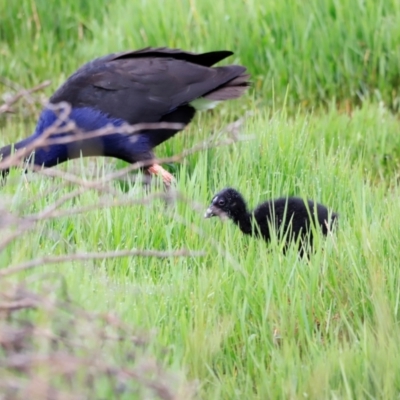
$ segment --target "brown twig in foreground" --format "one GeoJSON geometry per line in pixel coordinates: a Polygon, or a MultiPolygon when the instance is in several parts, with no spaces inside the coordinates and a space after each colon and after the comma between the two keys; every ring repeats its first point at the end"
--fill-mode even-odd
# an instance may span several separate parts
{"type": "Polygon", "coordinates": [[[18,272],[47,264],[55,264],[73,261],[78,261],[110,258],[131,257],[154,257],[159,258],[182,257],[195,257],[204,256],[206,252],[200,251],[191,251],[184,249],[173,251],[143,250],[126,250],[106,252],[88,253],[78,253],[59,256],[48,256],[23,262],[23,263],[0,270],[0,277],[7,276],[18,272]]]}
{"type": "MultiPolygon", "coordinates": [[[[7,100],[4,104],[0,106],[0,115],[4,113],[13,112],[12,108],[11,106],[17,102],[22,98],[30,98],[30,95],[33,93],[43,89],[51,84],[51,81],[47,80],[34,87],[30,89],[20,89],[11,99],[7,100]]],[[[0,80],[4,81],[4,77],[0,80]]]]}

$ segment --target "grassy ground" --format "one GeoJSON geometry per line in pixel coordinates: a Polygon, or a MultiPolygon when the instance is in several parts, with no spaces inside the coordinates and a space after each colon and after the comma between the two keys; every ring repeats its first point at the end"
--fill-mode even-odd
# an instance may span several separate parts
{"type": "MultiPolygon", "coordinates": [[[[177,189],[188,199],[168,206],[161,200],[122,207],[97,207],[102,202],[144,200],[149,194],[141,186],[126,182],[112,182],[113,193],[88,190],[59,207],[67,213],[87,206],[93,210],[38,221],[33,230],[24,233],[0,252],[0,266],[9,267],[37,258],[88,252],[105,252],[137,249],[205,251],[202,257],[126,257],[53,263],[8,277],[7,282],[26,281],[31,290],[40,291],[47,272],[55,273],[74,302],[93,312],[116,312],[127,325],[154,334],[149,351],[167,369],[187,382],[198,380],[198,396],[204,399],[397,398],[400,392],[399,266],[400,214],[398,173],[400,141],[398,117],[392,111],[398,108],[399,57],[398,53],[400,5],[396,0],[354,2],[329,0],[261,2],[164,1],[156,8],[152,2],[97,1],[51,2],[28,0],[10,3],[0,0],[0,75],[28,87],[50,78],[53,83],[45,92],[48,96],[73,70],[92,57],[119,50],[150,45],[178,47],[198,51],[225,48],[235,50],[233,61],[246,65],[253,76],[254,88],[243,99],[221,106],[211,113],[199,115],[187,130],[159,148],[157,156],[171,156],[211,136],[226,138],[225,125],[247,114],[240,133],[252,139],[192,154],[181,163],[168,166],[177,176],[177,189]],[[252,206],[265,199],[287,194],[306,197],[322,202],[340,214],[340,228],[335,236],[317,240],[316,253],[310,261],[298,259],[294,248],[284,257],[277,242],[270,245],[243,236],[232,224],[201,217],[214,192],[228,185],[239,188],[252,206]]],[[[16,215],[31,215],[42,211],[78,187],[61,179],[37,175],[25,177],[13,170],[8,184],[1,188],[1,205],[16,215]]],[[[0,117],[1,144],[23,137],[34,129],[38,107],[22,107],[17,114],[0,117]]],[[[57,169],[72,171],[88,180],[125,166],[108,160],[79,160],[57,169]]],[[[97,398],[118,398],[105,380],[97,389],[97,398]]],[[[116,343],[108,351],[117,362],[126,345],[116,343]]],[[[46,311],[28,314],[36,324],[46,322],[46,311]]],[[[3,228],[2,240],[11,233],[3,228]]],[[[3,85],[0,94],[12,91],[3,85]]],[[[38,344],[40,352],[49,350],[38,344]]]]}

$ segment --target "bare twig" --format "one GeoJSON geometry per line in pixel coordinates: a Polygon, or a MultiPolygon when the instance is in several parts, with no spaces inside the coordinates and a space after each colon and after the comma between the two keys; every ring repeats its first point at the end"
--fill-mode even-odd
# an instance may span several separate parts
{"type": "Polygon", "coordinates": [[[48,256],[32,260],[0,270],[0,277],[11,275],[21,271],[48,264],[56,264],[73,261],[78,261],[113,258],[128,257],[153,257],[160,258],[183,257],[198,257],[206,255],[201,251],[191,251],[184,249],[173,251],[141,250],[126,250],[106,252],[90,253],[78,253],[61,256],[48,256]]]}
{"type": "Polygon", "coordinates": [[[119,199],[110,201],[101,201],[91,205],[79,207],[63,210],[57,210],[57,208],[52,205],[47,209],[40,213],[25,217],[29,220],[42,221],[46,219],[60,218],[75,215],[77,215],[88,212],[101,209],[127,206],[138,205],[148,205],[152,201],[156,199],[168,199],[170,198],[169,194],[163,193],[155,193],[139,199],[128,198],[120,200],[119,199]]]}
{"type": "MultiPolygon", "coordinates": [[[[18,93],[8,100],[4,104],[0,106],[0,115],[4,113],[10,112],[14,112],[13,111],[11,106],[17,102],[22,98],[26,98],[30,99],[30,95],[33,93],[43,89],[51,84],[51,81],[47,80],[34,87],[30,89],[19,89],[18,93]]],[[[6,79],[2,78],[0,79],[4,84],[5,80],[6,79]]],[[[10,81],[7,81],[8,85],[10,81]]]]}
{"type": "MultiPolygon", "coordinates": [[[[215,141],[211,139],[197,144],[191,148],[185,150],[181,153],[168,157],[151,159],[133,164],[107,175],[99,180],[86,182],[79,178],[75,175],[63,173],[58,173],[53,170],[47,169],[41,169],[43,168],[33,166],[32,169],[44,175],[53,176],[58,176],[71,182],[88,187],[95,188],[106,183],[125,176],[130,172],[144,168],[155,163],[160,164],[175,162],[180,162],[188,156],[203,150],[231,145],[239,140],[241,141],[253,139],[251,136],[237,138],[232,138],[223,140],[215,141]]],[[[1,162],[0,167],[1,169],[1,162]]]]}
{"type": "Polygon", "coordinates": [[[0,311],[15,311],[23,309],[32,308],[36,308],[38,304],[38,302],[32,299],[22,299],[24,300],[20,300],[4,303],[0,303],[0,311]]]}

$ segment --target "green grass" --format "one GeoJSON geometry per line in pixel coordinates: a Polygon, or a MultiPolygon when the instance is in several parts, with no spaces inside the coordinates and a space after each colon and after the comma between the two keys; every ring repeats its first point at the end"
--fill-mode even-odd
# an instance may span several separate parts
{"type": "MultiPolygon", "coordinates": [[[[28,280],[30,290],[41,290],[40,280],[50,271],[63,278],[68,294],[74,302],[93,312],[115,312],[128,325],[154,334],[149,351],[171,372],[199,382],[200,399],[362,399],[393,399],[400,394],[399,263],[400,222],[399,183],[400,136],[398,118],[392,111],[398,107],[398,55],[400,4],[394,0],[357,2],[312,0],[308,2],[259,2],[163,1],[158,9],[150,2],[96,1],[59,4],[32,0],[8,4],[0,0],[0,74],[27,87],[49,78],[53,80],[48,96],[67,75],[88,59],[113,51],[152,45],[165,45],[198,51],[223,48],[236,50],[232,61],[246,64],[254,78],[254,89],[242,99],[218,107],[213,113],[199,114],[188,129],[157,149],[157,156],[171,156],[213,135],[224,137],[223,127],[251,110],[240,133],[253,139],[192,154],[181,163],[168,166],[177,176],[177,189],[188,198],[169,207],[160,199],[145,205],[97,208],[98,202],[145,198],[149,194],[139,184],[112,182],[115,194],[106,194],[91,190],[63,204],[62,211],[93,205],[93,210],[75,215],[39,221],[33,230],[22,235],[0,252],[0,265],[6,267],[40,257],[89,252],[134,249],[176,250],[182,248],[205,251],[203,257],[167,258],[130,257],[79,261],[42,266],[10,277],[9,282],[28,280]],[[338,233],[325,239],[317,237],[316,252],[310,261],[298,259],[293,247],[285,257],[276,241],[267,247],[264,242],[243,236],[232,223],[203,219],[203,213],[214,193],[227,185],[239,188],[252,206],[265,199],[287,194],[306,197],[322,202],[341,215],[338,233]],[[344,112],[346,103],[352,109],[351,116],[344,112]],[[361,96],[369,98],[359,105],[361,96]]],[[[20,174],[13,170],[7,185],[1,188],[1,206],[21,216],[38,213],[77,187],[58,178],[20,174]]],[[[27,119],[20,113],[0,118],[0,144],[24,137],[34,129],[36,113],[27,119]]],[[[78,170],[77,174],[90,181],[89,161],[76,160],[57,170],[78,170]]],[[[125,165],[101,158],[96,161],[98,177],[125,165]]],[[[101,380],[98,398],[115,398],[109,386],[101,380]]],[[[46,320],[46,313],[34,312],[29,316],[37,325],[46,320]]],[[[125,347],[116,344],[109,351],[116,361],[125,347]]],[[[11,90],[0,85],[0,94],[11,90]]],[[[8,231],[3,229],[1,243],[8,231]]]]}

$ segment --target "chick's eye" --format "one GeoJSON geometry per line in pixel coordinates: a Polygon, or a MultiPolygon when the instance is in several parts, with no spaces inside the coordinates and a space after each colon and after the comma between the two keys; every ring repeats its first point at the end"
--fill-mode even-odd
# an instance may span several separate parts
{"type": "Polygon", "coordinates": [[[225,204],[225,200],[221,199],[218,201],[218,205],[220,206],[224,206],[225,204]]]}

